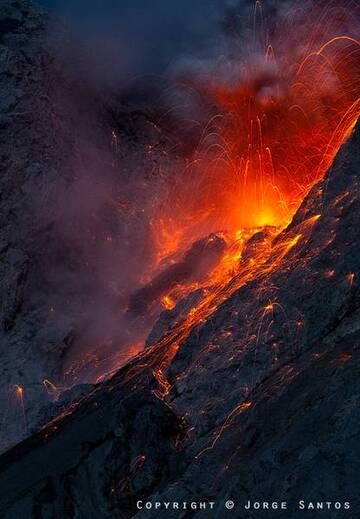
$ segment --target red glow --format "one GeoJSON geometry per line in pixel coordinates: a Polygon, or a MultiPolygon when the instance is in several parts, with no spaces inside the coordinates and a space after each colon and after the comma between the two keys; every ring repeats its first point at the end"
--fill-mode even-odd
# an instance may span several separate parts
{"type": "MultiPolygon", "coordinates": [[[[221,58],[206,77],[187,79],[187,87],[190,83],[214,111],[204,129],[203,137],[190,165],[173,189],[169,206],[163,205],[161,212],[161,227],[155,219],[154,230],[160,230],[158,244],[163,243],[162,251],[174,253],[190,238],[202,233],[226,228],[230,246],[211,277],[213,284],[200,303],[189,312],[182,323],[156,345],[160,355],[164,355],[156,376],[167,394],[168,387],[162,380],[164,371],[193,327],[205,321],[218,306],[238,288],[258,276],[265,276],[276,269],[287,268],[297,249],[307,242],[314,226],[321,217],[319,213],[302,222],[298,233],[288,233],[287,237],[268,247],[263,247],[239,266],[244,242],[258,230],[267,226],[273,236],[288,223],[311,187],[324,177],[339,149],[349,136],[359,115],[360,69],[360,42],[350,34],[339,33],[346,26],[351,30],[352,8],[331,4],[314,7],[311,12],[296,11],[285,17],[272,29],[259,31],[257,17],[261,11],[260,2],[256,2],[253,38],[237,57],[235,50],[230,61],[232,77],[227,77],[221,58]]],[[[276,309],[286,318],[286,312],[278,303],[270,301],[264,308],[256,338],[260,337],[276,309]]],[[[301,318],[287,325],[297,331],[305,326],[301,318]]],[[[350,274],[347,278],[350,287],[354,281],[354,276],[350,274]]],[[[328,278],[335,274],[327,271],[328,278]]]]}
{"type": "MultiPolygon", "coordinates": [[[[319,2],[310,10],[296,9],[276,18],[276,22],[266,20],[265,11],[258,0],[254,7],[253,25],[248,41],[234,41],[234,47],[223,56],[211,60],[205,75],[193,73],[182,82],[183,87],[197,93],[209,114],[208,120],[202,119],[202,136],[196,150],[182,172],[177,171],[166,197],[154,197],[154,204],[146,215],[151,222],[153,244],[155,249],[154,260],[143,274],[140,284],[150,281],[157,272],[181,258],[185,250],[199,238],[214,232],[223,236],[227,243],[227,248],[219,263],[204,281],[184,283],[159,296],[158,309],[172,310],[178,301],[195,289],[205,289],[202,298],[157,346],[161,360],[153,373],[164,393],[168,391],[164,370],[191,329],[204,321],[238,287],[287,263],[287,255],[307,241],[312,226],[322,217],[319,213],[301,223],[300,233],[291,234],[271,248],[271,239],[289,222],[310,188],[324,176],[340,147],[348,137],[359,115],[360,69],[360,43],[352,32],[357,25],[356,7],[350,4],[337,6],[335,2],[319,2]],[[268,234],[256,251],[239,266],[246,241],[265,226],[268,234]],[[266,263],[271,257],[271,266],[266,263]]],[[[104,369],[104,359],[90,357],[73,366],[67,376],[75,378],[84,365],[92,364],[99,381],[110,375],[144,347],[142,338],[134,343],[109,372],[104,369]]],[[[276,302],[269,301],[260,317],[261,324],[258,337],[275,311],[282,311],[276,302]]],[[[350,287],[356,282],[355,274],[349,273],[347,280],[350,287]]],[[[321,274],[329,278],[336,276],[332,269],[321,274]]],[[[113,148],[119,146],[115,132],[112,136],[113,148]]],[[[294,325],[297,330],[304,325],[300,319],[294,325]]]]}
{"type": "Polygon", "coordinates": [[[351,32],[355,30],[356,6],[322,2],[307,12],[300,9],[288,11],[284,17],[279,17],[274,25],[266,20],[266,8],[256,1],[253,16],[253,36],[247,41],[234,42],[234,50],[212,62],[208,72],[186,78],[182,83],[196,90],[212,113],[204,129],[200,144],[184,176],[175,184],[171,198],[171,207],[161,207],[161,222],[153,222],[165,252],[175,250],[191,230],[191,234],[221,229],[237,229],[270,225],[283,226],[287,224],[311,186],[323,177],[338,150],[351,131],[359,114],[360,70],[360,43],[351,32]]]}
{"type": "MultiPolygon", "coordinates": [[[[255,2],[253,38],[233,51],[230,58],[220,57],[205,78],[193,75],[185,80],[185,86],[196,90],[212,113],[204,127],[201,141],[185,172],[176,178],[168,199],[162,202],[158,215],[152,222],[159,264],[165,260],[172,262],[198,237],[214,231],[225,230],[228,249],[213,272],[205,285],[206,291],[201,303],[191,310],[179,328],[160,343],[168,350],[157,374],[158,379],[185,337],[194,326],[204,321],[211,312],[240,285],[256,276],[287,264],[288,254],[307,240],[312,228],[321,217],[318,213],[302,223],[301,232],[290,236],[271,249],[271,238],[287,225],[311,187],[323,178],[339,149],[349,136],[359,115],[360,69],[360,43],[351,33],[353,8],[326,2],[306,12],[299,9],[279,19],[274,27],[266,28],[266,20],[257,20],[263,13],[260,2],[255,2]],[[254,233],[266,227],[270,233],[262,247],[239,268],[244,244],[254,233]],[[271,253],[271,266],[265,266],[271,253]],[[344,27],[349,28],[349,34],[343,34],[344,27]],[[236,281],[229,283],[236,273],[236,281]]],[[[169,308],[197,286],[185,286],[167,295],[162,305],[169,308]]],[[[269,302],[261,319],[271,316],[276,304],[269,302]]],[[[298,330],[304,325],[300,321],[294,324],[298,330]]],[[[350,287],[354,279],[349,276],[348,280],[350,287]]]]}

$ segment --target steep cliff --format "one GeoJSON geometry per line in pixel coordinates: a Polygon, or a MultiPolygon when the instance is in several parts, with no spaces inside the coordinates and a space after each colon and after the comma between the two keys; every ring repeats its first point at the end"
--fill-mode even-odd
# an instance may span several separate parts
{"type": "MultiPolygon", "coordinates": [[[[359,470],[359,291],[360,237],[357,226],[360,216],[360,128],[358,124],[341,149],[325,178],[311,189],[288,227],[274,237],[275,230],[263,231],[249,242],[231,281],[208,294],[194,291],[171,313],[163,314],[152,332],[146,349],[116,372],[109,380],[79,389],[77,399],[54,410],[62,413],[33,434],[40,408],[50,400],[44,380],[62,378],[81,343],[79,336],[90,340],[94,319],[108,329],[106,314],[118,292],[108,288],[97,300],[101,286],[112,287],[113,275],[106,277],[98,265],[106,264],[106,257],[97,253],[110,242],[112,258],[126,246],[127,229],[114,217],[112,204],[88,189],[98,172],[116,190],[113,161],[120,160],[110,125],[127,137],[126,160],[150,146],[164,138],[144,113],[120,111],[111,120],[110,102],[96,96],[91,87],[65,69],[48,40],[48,15],[28,2],[1,1],[0,86],[1,225],[0,256],[2,421],[1,439],[3,450],[29,436],[0,456],[0,515],[5,519],[56,518],[198,517],[210,512],[140,511],[135,502],[208,500],[216,502],[212,517],[259,517],[261,512],[244,510],[243,504],[248,500],[288,500],[292,518],[313,516],[296,508],[297,500],[350,501],[351,510],[330,508],[325,517],[356,519],[360,504],[357,481],[359,470]],[[81,199],[91,200],[82,213],[76,212],[81,199]],[[233,500],[236,507],[227,513],[223,502],[233,500]],[[74,226],[85,241],[75,240],[74,226]],[[94,299],[94,312],[85,301],[94,299]],[[103,217],[92,217],[95,207],[103,217]],[[79,123],[83,131],[73,132],[79,123]]],[[[144,153],[142,166],[149,175],[155,166],[144,153]]],[[[133,260],[141,271],[144,248],[133,260]]],[[[135,227],[142,215],[136,214],[129,224],[135,227]]],[[[156,168],[168,159],[156,155],[156,168]]],[[[266,517],[277,517],[279,512],[267,511],[266,517]]]]}
{"type": "MultiPolygon", "coordinates": [[[[215,516],[224,517],[224,499],[233,499],[239,506],[231,513],[236,517],[258,517],[257,513],[238,508],[248,499],[263,499],[274,495],[291,503],[297,500],[329,500],[329,496],[339,495],[339,500],[349,500],[352,508],[346,516],[355,518],[359,500],[357,488],[359,418],[358,393],[358,363],[359,294],[358,290],[359,236],[356,224],[359,214],[359,126],[341,150],[325,179],[311,190],[289,227],[274,239],[270,256],[258,266],[243,266],[224,299],[218,294],[219,305],[213,302],[208,316],[187,332],[178,327],[178,337],[168,335],[120,370],[111,380],[100,385],[37,433],[2,456],[0,474],[2,517],[128,517],[135,513],[136,500],[180,501],[205,498],[218,504],[215,516]]],[[[344,510],[332,508],[327,517],[343,518],[344,510]]],[[[312,512],[298,511],[294,505],[291,517],[306,516],[312,512]]],[[[157,517],[168,516],[165,510],[156,512],[157,517]]],[[[270,518],[278,512],[268,512],[270,518]]]]}
{"type": "MultiPolygon", "coordinates": [[[[163,137],[144,110],[119,102],[113,94],[93,83],[85,72],[82,54],[65,23],[29,1],[2,0],[0,4],[0,154],[1,158],[0,197],[0,311],[1,375],[0,406],[2,418],[0,441],[1,452],[30,434],[38,422],[39,411],[59,393],[78,383],[85,382],[90,372],[96,378],[96,362],[101,364],[96,348],[107,358],[114,352],[113,341],[117,345],[130,333],[118,319],[118,308],[122,303],[119,295],[136,290],[136,280],[151,253],[147,244],[148,229],[140,208],[134,210],[126,198],[124,178],[133,186],[143,185],[164,168],[165,154],[156,152],[163,137]],[[131,271],[126,267],[131,256],[131,271]],[[148,147],[154,150],[149,158],[148,147]]],[[[121,351],[119,363],[126,355],[126,351],[121,351]]]]}

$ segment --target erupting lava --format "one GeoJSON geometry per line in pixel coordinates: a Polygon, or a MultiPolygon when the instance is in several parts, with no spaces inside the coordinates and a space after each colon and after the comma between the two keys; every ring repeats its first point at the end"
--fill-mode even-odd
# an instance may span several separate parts
{"type": "MultiPolygon", "coordinates": [[[[338,150],[352,130],[359,114],[360,70],[360,44],[356,37],[358,6],[339,6],[337,2],[322,3],[307,9],[280,9],[267,21],[261,3],[257,0],[253,7],[251,35],[246,42],[237,37],[230,37],[233,47],[220,57],[206,62],[200,72],[186,75],[180,86],[192,95],[195,91],[210,115],[203,129],[199,144],[185,172],[175,179],[167,201],[163,202],[156,218],[152,222],[160,267],[176,261],[195,240],[212,232],[224,234],[229,248],[211,275],[211,285],[224,286],[236,272],[245,242],[259,230],[272,227],[272,234],[287,225],[309,189],[324,176],[338,150]]],[[[178,300],[201,284],[179,286],[171,292],[162,295],[162,306],[171,310],[178,300]]]]}
{"type": "MultiPolygon", "coordinates": [[[[220,57],[205,61],[200,71],[184,74],[178,86],[195,103],[201,99],[202,135],[194,152],[182,174],[177,173],[165,197],[155,202],[150,216],[156,259],[144,277],[144,285],[130,299],[126,315],[140,323],[142,317],[153,323],[162,308],[172,312],[178,301],[197,290],[202,291],[201,300],[194,305],[159,346],[160,351],[168,350],[155,371],[161,384],[164,367],[192,328],[206,319],[234,290],[260,273],[264,275],[274,268],[280,268],[288,253],[307,233],[307,226],[312,226],[321,215],[310,218],[301,234],[271,248],[272,237],[288,224],[310,188],[324,176],[340,147],[351,132],[359,115],[360,69],[360,44],[356,35],[359,7],[351,4],[347,6],[324,2],[307,9],[278,8],[268,21],[262,6],[257,0],[252,11],[252,26],[246,42],[233,34],[227,37],[227,51],[220,57]],[[212,233],[226,243],[226,250],[219,255],[218,264],[207,269],[206,275],[195,277],[191,269],[197,257],[188,253],[197,241],[206,240],[212,233]],[[272,267],[262,267],[272,257],[272,267]],[[249,248],[253,236],[258,236],[249,248]],[[202,117],[208,113],[207,122],[202,117]]],[[[141,349],[143,342],[137,337],[135,350],[130,356],[141,349]]]]}
{"type": "Polygon", "coordinates": [[[180,85],[200,97],[210,114],[194,158],[181,179],[177,180],[170,197],[171,205],[161,216],[161,229],[167,229],[164,235],[165,249],[171,251],[190,232],[192,236],[221,229],[238,229],[268,225],[283,226],[287,224],[311,186],[322,178],[337,152],[354,125],[359,113],[360,69],[360,44],[356,36],[359,8],[355,5],[340,5],[336,2],[321,2],[308,9],[279,8],[277,13],[267,21],[266,8],[256,1],[252,15],[252,29],[246,41],[237,37],[231,39],[232,48],[223,55],[204,64],[197,73],[185,74],[180,85]]]}

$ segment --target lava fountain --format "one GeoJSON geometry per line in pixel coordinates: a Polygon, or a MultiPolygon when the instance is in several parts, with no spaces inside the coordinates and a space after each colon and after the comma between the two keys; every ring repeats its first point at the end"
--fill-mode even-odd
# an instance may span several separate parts
{"type": "Polygon", "coordinates": [[[287,224],[311,186],[323,177],[339,148],[349,134],[359,114],[360,70],[360,46],[358,34],[359,7],[353,3],[321,2],[309,8],[281,8],[267,17],[266,6],[257,1],[251,12],[251,27],[245,40],[236,33],[227,38],[226,50],[218,57],[205,60],[194,70],[182,72],[178,87],[201,100],[209,114],[197,149],[183,176],[176,180],[170,194],[171,207],[162,208],[161,222],[167,221],[167,235],[178,238],[224,229],[233,230],[268,225],[283,226],[287,224]]]}
{"type": "MultiPolygon", "coordinates": [[[[190,98],[194,107],[198,103],[201,116],[201,136],[183,171],[171,176],[166,195],[156,198],[147,217],[151,226],[155,260],[148,269],[143,281],[123,309],[125,322],[130,322],[130,329],[141,330],[141,336],[136,336],[135,346],[125,356],[121,347],[121,357],[112,372],[143,348],[146,336],[162,310],[172,311],[178,302],[196,291],[203,294],[201,301],[189,310],[180,331],[176,330],[166,338],[164,349],[174,352],[190,329],[203,320],[243,282],[250,279],[269,257],[273,237],[288,224],[310,188],[324,176],[338,150],[351,131],[359,115],[360,69],[360,43],[357,34],[359,7],[351,3],[342,6],[337,2],[324,3],[296,9],[280,8],[268,14],[257,0],[251,11],[251,21],[244,40],[244,31],[227,34],[225,51],[201,61],[201,65],[178,74],[176,89],[190,98]],[[193,267],[213,239],[226,242],[226,247],[217,253],[218,263],[195,277],[193,267]],[[252,237],[259,234],[262,246],[246,262],[245,274],[239,278],[240,263],[252,237]],[[196,261],[190,260],[195,243],[205,248],[196,261]],[[240,279],[230,291],[226,288],[236,276],[240,279]]],[[[279,268],[281,258],[300,240],[300,234],[287,243],[274,267],[279,268]]]]}

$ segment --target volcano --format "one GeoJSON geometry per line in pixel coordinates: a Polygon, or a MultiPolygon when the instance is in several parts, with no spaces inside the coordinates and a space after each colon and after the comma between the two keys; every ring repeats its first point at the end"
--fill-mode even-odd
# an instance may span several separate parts
{"type": "MultiPolygon", "coordinates": [[[[0,15],[2,84],[4,95],[0,103],[1,151],[1,353],[3,382],[0,471],[0,514],[3,519],[54,518],[207,517],[276,518],[281,511],[288,518],[314,517],[317,512],[334,519],[359,517],[359,338],[360,316],[359,279],[360,251],[360,127],[358,121],[358,69],[354,65],[359,43],[347,36],[317,48],[318,33],[311,40],[322,55],[334,43],[338,82],[346,86],[328,120],[326,109],[335,98],[330,95],[327,54],[321,76],[326,85],[326,100],[308,96],[314,64],[301,61],[300,75],[309,64],[302,95],[298,98],[284,73],[281,78],[281,92],[272,97],[267,89],[279,84],[272,67],[259,84],[251,72],[240,84],[188,80],[196,92],[202,95],[212,122],[193,147],[188,144],[189,135],[170,117],[164,122],[163,109],[152,94],[147,95],[145,108],[136,96],[106,96],[68,67],[56,45],[66,39],[70,55],[76,46],[61,24],[54,24],[47,11],[25,1],[5,1],[0,15]],[[261,112],[261,123],[247,135],[243,129],[247,99],[251,118],[261,112]],[[231,193],[234,170],[242,172],[238,191],[231,193]],[[215,128],[227,150],[213,142],[208,150],[215,128]],[[60,33],[49,42],[48,27],[60,33]],[[302,100],[294,115],[294,98],[302,100]],[[204,169],[205,154],[211,167],[204,169]]],[[[320,57],[310,47],[311,60],[320,57]]]]}

